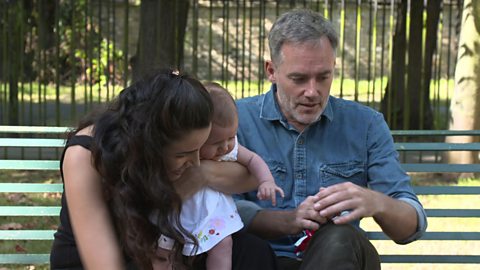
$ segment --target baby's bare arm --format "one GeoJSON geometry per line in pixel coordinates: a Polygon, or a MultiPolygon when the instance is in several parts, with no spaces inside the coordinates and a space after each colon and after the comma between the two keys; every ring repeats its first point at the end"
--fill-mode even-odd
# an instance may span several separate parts
{"type": "Polygon", "coordinates": [[[276,191],[284,198],[284,193],[282,189],[276,185],[275,181],[270,171],[268,166],[265,162],[260,156],[244,147],[240,144],[238,147],[237,161],[247,167],[251,174],[257,178],[259,183],[257,197],[262,200],[271,199],[273,205],[276,205],[276,191]]]}
{"type": "Polygon", "coordinates": [[[257,178],[260,184],[264,182],[270,181],[274,182],[273,176],[272,176],[268,167],[264,160],[255,153],[246,148],[239,144],[238,147],[237,161],[241,164],[245,166],[249,170],[251,174],[257,178]]]}

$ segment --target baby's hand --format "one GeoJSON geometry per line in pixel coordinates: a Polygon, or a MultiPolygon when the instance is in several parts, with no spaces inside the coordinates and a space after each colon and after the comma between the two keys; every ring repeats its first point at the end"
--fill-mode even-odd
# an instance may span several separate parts
{"type": "Polygon", "coordinates": [[[266,200],[270,198],[272,202],[272,205],[275,206],[276,204],[276,192],[278,192],[282,198],[284,197],[284,193],[282,189],[276,185],[274,181],[265,181],[259,185],[258,189],[257,198],[261,200],[266,200]]]}

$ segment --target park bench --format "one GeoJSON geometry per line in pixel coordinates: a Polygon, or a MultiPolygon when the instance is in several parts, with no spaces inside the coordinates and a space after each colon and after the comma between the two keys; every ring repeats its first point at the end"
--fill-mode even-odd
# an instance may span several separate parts
{"type": "MultiPolygon", "coordinates": [[[[444,136],[480,136],[480,130],[464,131],[448,131],[392,131],[403,167],[410,173],[445,173],[468,172],[476,173],[480,172],[480,164],[446,164],[441,158],[437,158],[432,162],[427,162],[422,158],[448,151],[480,151],[480,143],[469,143],[461,144],[444,142],[444,136]],[[424,138],[421,142],[412,142],[403,139],[407,137],[424,138]]],[[[64,127],[36,127],[0,126],[0,149],[11,148],[44,148],[61,150],[64,144],[63,136],[68,129],[64,127]],[[53,134],[52,138],[38,138],[38,134],[53,134]]],[[[448,263],[471,264],[480,264],[480,254],[474,255],[446,255],[432,254],[428,255],[390,254],[383,254],[380,249],[382,263],[425,263],[444,264],[448,263]]],[[[0,170],[58,170],[59,166],[58,158],[54,160],[47,160],[43,158],[27,159],[10,159],[3,157],[0,161],[0,170]]],[[[442,196],[446,195],[461,196],[480,196],[480,186],[452,186],[440,183],[433,186],[426,186],[418,185],[413,187],[418,195],[427,195],[442,196]]],[[[59,193],[63,191],[62,183],[11,183],[0,183],[0,194],[7,193],[59,193]]],[[[57,206],[18,206],[12,205],[0,206],[0,217],[13,216],[59,216],[59,201],[57,206]]],[[[20,241],[49,240],[53,239],[54,229],[22,229],[20,230],[0,230],[0,240],[20,241]]],[[[480,231],[451,231],[427,232],[420,241],[471,241],[480,240],[480,231]]],[[[49,263],[49,253],[36,254],[28,253],[16,253],[0,254],[0,265],[13,264],[29,264],[36,265],[49,263]]],[[[451,208],[439,209],[426,209],[429,218],[469,218],[480,219],[480,210],[477,205],[475,209],[455,209],[451,208]]],[[[374,241],[384,241],[388,239],[381,231],[371,230],[367,232],[368,237],[374,241]]]]}
{"type": "MultiPolygon", "coordinates": [[[[480,130],[457,131],[441,130],[418,130],[414,131],[402,130],[392,131],[396,148],[400,155],[400,160],[404,169],[411,174],[417,174],[426,173],[439,175],[443,173],[480,173],[480,164],[449,164],[442,155],[449,151],[480,151],[480,143],[445,143],[445,136],[480,136],[480,130]],[[421,142],[409,142],[406,138],[416,137],[421,142]]],[[[480,264],[480,252],[475,255],[454,254],[450,255],[440,254],[419,255],[405,254],[381,254],[381,263],[411,263],[434,264],[480,264]]],[[[417,195],[440,196],[452,195],[456,198],[471,198],[480,196],[480,186],[452,186],[441,182],[434,185],[423,186],[420,179],[417,184],[413,186],[417,195]]],[[[455,251],[458,241],[480,241],[480,228],[474,231],[431,231],[427,231],[420,241],[453,241],[449,251],[455,251]]],[[[441,218],[447,220],[454,218],[480,220],[480,205],[473,205],[473,208],[465,209],[450,208],[432,209],[426,208],[429,223],[434,218],[441,218]]],[[[382,232],[367,232],[368,237],[372,240],[389,240],[382,232]]]]}
{"type": "MultiPolygon", "coordinates": [[[[68,129],[63,127],[39,127],[17,126],[0,126],[0,149],[3,149],[3,156],[0,160],[0,170],[33,171],[39,171],[43,170],[54,171],[58,171],[59,167],[59,162],[58,155],[55,154],[53,158],[48,156],[52,156],[52,151],[56,153],[62,149],[65,142],[63,138],[68,129]],[[14,159],[5,158],[9,156],[14,156],[14,159]],[[46,149],[51,153],[44,153],[46,149]]],[[[55,206],[29,206],[5,205],[0,206],[0,217],[30,217],[34,216],[43,217],[59,216],[60,210],[60,202],[55,206]]],[[[0,183],[0,193],[23,193],[61,193],[63,190],[63,184],[59,183],[39,183],[33,180],[25,183],[12,182],[0,183]]],[[[24,229],[18,230],[4,229],[0,231],[0,243],[7,240],[12,241],[31,241],[35,240],[52,241],[54,230],[50,229],[24,229]]],[[[19,253],[0,254],[0,265],[11,264],[29,264],[36,265],[49,263],[49,253],[36,254],[19,252],[19,253]]]]}

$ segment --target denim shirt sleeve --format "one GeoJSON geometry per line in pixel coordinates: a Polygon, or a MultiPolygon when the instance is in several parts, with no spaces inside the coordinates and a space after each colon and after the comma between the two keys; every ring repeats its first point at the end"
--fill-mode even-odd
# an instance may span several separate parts
{"type": "Polygon", "coordinates": [[[409,204],[413,207],[414,207],[417,213],[417,221],[418,223],[416,232],[408,238],[401,241],[394,241],[398,244],[407,244],[412,242],[422,237],[422,236],[425,232],[427,227],[427,217],[424,209],[422,205],[417,201],[407,198],[399,198],[399,200],[401,200],[409,204]]]}
{"type": "Polygon", "coordinates": [[[416,210],[418,223],[416,232],[408,238],[401,241],[397,241],[398,244],[406,244],[411,242],[420,238],[426,230],[427,226],[427,217],[424,209],[413,190],[410,183],[410,178],[400,165],[398,157],[399,156],[394,147],[393,139],[389,129],[381,114],[377,112],[373,117],[368,131],[367,140],[368,158],[369,156],[368,167],[369,188],[385,194],[393,198],[406,202],[416,210]]]}
{"type": "Polygon", "coordinates": [[[248,228],[255,216],[262,208],[255,203],[251,201],[240,199],[241,200],[236,199],[235,201],[239,215],[240,215],[241,219],[245,225],[245,228],[248,228]]]}

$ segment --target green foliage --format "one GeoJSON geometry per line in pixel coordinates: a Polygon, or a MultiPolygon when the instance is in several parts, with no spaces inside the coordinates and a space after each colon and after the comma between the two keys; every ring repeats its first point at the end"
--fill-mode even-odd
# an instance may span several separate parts
{"type": "MultiPolygon", "coordinates": [[[[28,80],[38,80],[44,83],[50,83],[69,84],[77,82],[82,83],[100,83],[105,84],[114,79],[118,84],[122,81],[124,71],[124,66],[120,64],[124,53],[115,47],[108,33],[103,29],[98,17],[93,15],[94,11],[91,5],[86,6],[86,0],[77,1],[59,0],[57,5],[48,6],[50,12],[47,16],[54,16],[47,21],[46,29],[51,31],[40,31],[40,24],[45,23],[40,16],[38,9],[32,9],[28,21],[32,22],[24,35],[31,38],[26,39],[28,43],[25,49],[25,55],[33,55],[31,65],[36,72],[28,80]],[[54,41],[46,44],[40,42],[45,39],[54,41]]],[[[34,1],[38,6],[44,3],[34,1]]]]}

